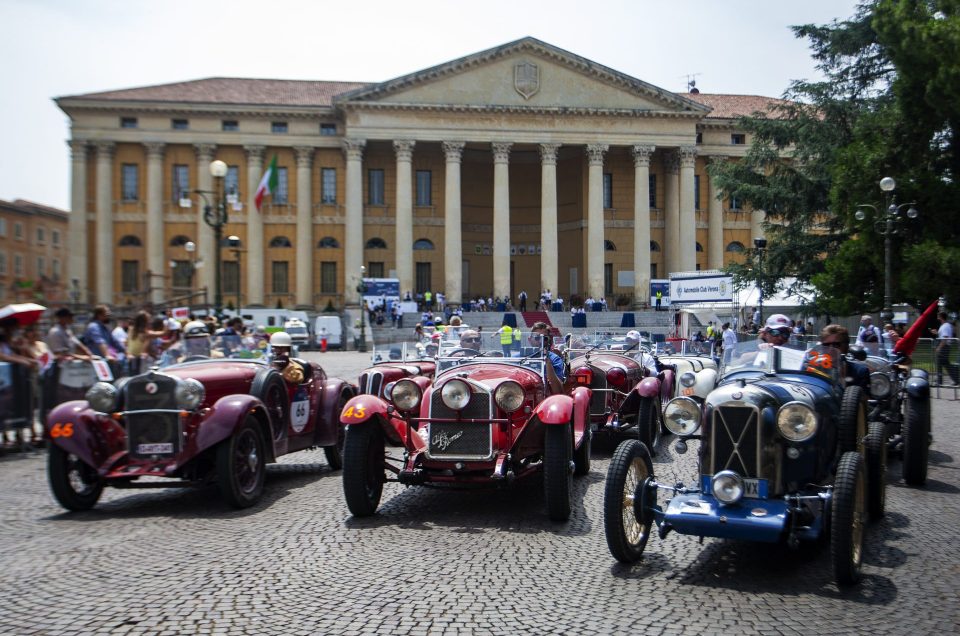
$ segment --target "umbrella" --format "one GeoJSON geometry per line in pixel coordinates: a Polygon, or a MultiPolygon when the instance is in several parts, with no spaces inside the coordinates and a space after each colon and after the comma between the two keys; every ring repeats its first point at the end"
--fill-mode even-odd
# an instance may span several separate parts
{"type": "Polygon", "coordinates": [[[0,321],[5,321],[9,319],[15,319],[19,326],[25,326],[37,322],[42,314],[47,308],[43,306],[35,303],[24,303],[20,304],[11,304],[0,309],[0,321]]]}

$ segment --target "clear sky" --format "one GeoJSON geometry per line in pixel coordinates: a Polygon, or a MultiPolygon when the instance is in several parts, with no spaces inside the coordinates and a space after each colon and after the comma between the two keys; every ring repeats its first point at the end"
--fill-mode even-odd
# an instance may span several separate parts
{"type": "Polygon", "coordinates": [[[325,80],[383,81],[527,36],[534,37],[668,90],[684,92],[688,73],[694,75],[701,92],[780,96],[792,80],[818,78],[806,41],[796,40],[788,26],[845,19],[854,14],[856,0],[679,0],[654,2],[646,0],[479,0],[313,0],[0,0],[0,87],[0,200],[25,199],[65,209],[69,207],[69,120],[52,102],[54,97],[217,76],[325,80]]]}

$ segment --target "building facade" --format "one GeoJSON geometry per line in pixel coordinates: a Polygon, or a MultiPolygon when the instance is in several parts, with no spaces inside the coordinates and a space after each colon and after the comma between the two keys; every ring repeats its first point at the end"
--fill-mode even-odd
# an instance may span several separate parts
{"type": "Polygon", "coordinates": [[[360,274],[400,278],[402,291],[442,291],[453,304],[479,295],[515,298],[522,288],[533,296],[546,288],[565,298],[575,294],[646,302],[651,278],[664,278],[671,272],[718,268],[736,258],[762,233],[763,213],[746,210],[719,191],[706,172],[709,163],[743,157],[751,139],[736,127],[737,118],[779,101],[764,97],[670,92],[529,37],[380,84],[216,78],[58,98],[56,103],[71,117],[72,188],[69,265],[87,302],[158,302],[180,290],[213,289],[215,239],[203,218],[204,206],[221,200],[208,166],[215,158],[226,162],[227,223],[222,235],[239,237],[239,245],[223,250],[223,293],[247,306],[319,307],[357,303],[360,274]],[[279,186],[257,212],[253,199],[261,176],[273,157],[277,158],[279,186]]]}
{"type": "Polygon", "coordinates": [[[32,301],[51,305],[70,301],[67,265],[67,238],[69,214],[65,211],[18,199],[12,202],[0,201],[0,305],[32,301]]]}

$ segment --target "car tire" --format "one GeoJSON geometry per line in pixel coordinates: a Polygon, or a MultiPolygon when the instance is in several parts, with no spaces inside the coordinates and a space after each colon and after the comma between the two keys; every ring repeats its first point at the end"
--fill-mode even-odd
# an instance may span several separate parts
{"type": "Polygon", "coordinates": [[[641,558],[654,523],[652,509],[643,508],[643,519],[638,519],[634,502],[646,480],[654,477],[652,462],[648,449],[641,441],[631,439],[621,443],[614,453],[608,469],[605,483],[603,507],[604,519],[604,527],[608,548],[615,559],[623,563],[633,563],[641,558]]]}
{"type": "Polygon", "coordinates": [[[848,452],[843,454],[839,463],[834,484],[831,506],[831,556],[835,579],[838,585],[850,585],[856,583],[860,578],[864,543],[863,538],[867,508],[867,486],[863,458],[858,452],[848,452]]]}
{"type": "Polygon", "coordinates": [[[104,487],[104,483],[95,470],[76,456],[55,445],[51,445],[48,454],[47,468],[48,472],[48,479],[53,495],[60,505],[71,511],[79,511],[88,510],[95,506],[101,495],[104,487]]]}
{"type": "Polygon", "coordinates": [[[639,440],[643,442],[651,456],[655,456],[659,450],[662,431],[661,430],[661,413],[659,400],[649,398],[641,400],[638,411],[638,416],[637,427],[639,440]]]}
{"type": "Polygon", "coordinates": [[[904,418],[901,430],[903,447],[902,454],[902,476],[907,485],[920,486],[926,482],[928,467],[929,443],[929,401],[917,398],[911,396],[906,399],[904,418]]]}
{"type": "Polygon", "coordinates": [[[250,393],[264,403],[269,415],[273,439],[278,440],[285,437],[290,417],[289,394],[285,382],[279,372],[272,368],[266,368],[257,373],[251,386],[250,393]]]}
{"type": "Polygon", "coordinates": [[[572,457],[572,433],[569,423],[560,425],[546,425],[544,433],[544,455],[543,478],[546,504],[548,515],[551,521],[558,522],[564,522],[569,519],[571,511],[572,475],[571,465],[572,457]]]}
{"type": "Polygon", "coordinates": [[[218,484],[221,494],[228,503],[237,508],[245,508],[253,505],[262,497],[266,473],[266,456],[265,443],[256,419],[253,415],[247,415],[236,432],[217,446],[216,467],[218,484]]]}
{"type": "Polygon", "coordinates": [[[379,505],[385,480],[384,470],[385,454],[385,446],[382,434],[375,422],[348,426],[345,431],[343,457],[343,491],[348,508],[354,517],[364,517],[374,515],[379,505]]]}
{"type": "Polygon", "coordinates": [[[343,424],[340,420],[340,415],[346,403],[352,397],[349,393],[345,391],[340,394],[335,412],[336,416],[337,440],[334,445],[324,447],[324,453],[328,464],[332,470],[340,470],[343,466],[343,456],[345,437],[345,428],[343,424]]]}
{"type": "Polygon", "coordinates": [[[865,444],[866,464],[868,495],[868,506],[870,519],[874,521],[879,520],[885,513],[886,478],[888,449],[887,444],[886,425],[882,422],[871,422],[865,444]]]}
{"type": "Polygon", "coordinates": [[[589,418],[587,418],[586,429],[580,447],[573,451],[574,471],[574,476],[583,476],[589,474],[591,466],[592,438],[593,434],[589,422],[589,418]]]}
{"type": "Polygon", "coordinates": [[[866,405],[866,398],[861,386],[852,385],[845,388],[842,399],[838,432],[838,444],[840,454],[848,452],[861,450],[861,445],[867,434],[866,405]]]}

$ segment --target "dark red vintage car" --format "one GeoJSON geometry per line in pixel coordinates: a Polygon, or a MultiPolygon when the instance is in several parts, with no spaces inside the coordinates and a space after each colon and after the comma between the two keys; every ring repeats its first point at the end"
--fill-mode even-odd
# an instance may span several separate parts
{"type": "Polygon", "coordinates": [[[262,495],[267,465],[281,455],[313,447],[323,447],[331,468],[341,468],[343,432],[338,420],[341,408],[357,392],[351,384],[337,378],[328,378],[321,367],[298,359],[303,371],[302,383],[288,383],[268,360],[265,350],[234,336],[184,340],[184,346],[192,350],[170,351],[159,368],[112,383],[98,383],[88,391],[86,400],[65,402],[52,410],[47,419],[47,434],[51,442],[47,472],[54,497],[68,510],[86,510],[95,505],[106,485],[120,488],[188,486],[217,483],[225,499],[238,508],[253,505],[262,495]],[[166,480],[140,478],[163,476],[166,480]]]}
{"type": "Polygon", "coordinates": [[[375,395],[382,398],[384,389],[389,384],[408,377],[422,376],[433,379],[436,365],[434,357],[427,357],[424,345],[417,343],[395,343],[374,348],[372,356],[372,366],[364,370],[359,377],[358,386],[360,393],[375,395]]]}
{"type": "Polygon", "coordinates": [[[551,395],[546,380],[546,359],[536,335],[529,349],[510,354],[524,357],[505,357],[497,334],[490,334],[459,347],[441,346],[434,380],[419,374],[384,385],[384,397],[360,394],[349,401],[341,413],[341,422],[346,426],[343,485],[347,506],[354,516],[367,516],[376,513],[385,481],[395,481],[409,485],[434,484],[505,484],[543,471],[547,512],[552,520],[565,521],[571,514],[572,476],[590,472],[589,388],[578,387],[568,394],[551,395]]]}

